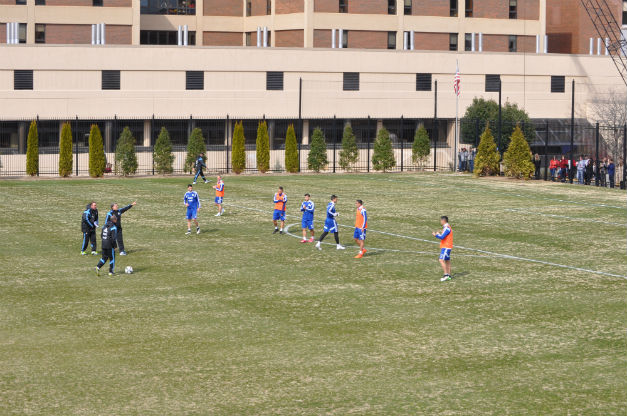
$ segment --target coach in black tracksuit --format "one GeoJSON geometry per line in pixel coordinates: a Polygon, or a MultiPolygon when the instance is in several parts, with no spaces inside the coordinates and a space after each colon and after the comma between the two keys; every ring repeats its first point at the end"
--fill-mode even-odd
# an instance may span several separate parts
{"type": "Polygon", "coordinates": [[[121,215],[125,212],[131,208],[136,205],[136,201],[125,207],[119,208],[118,204],[114,202],[111,206],[111,210],[107,214],[106,218],[105,223],[108,223],[111,217],[115,216],[117,221],[116,225],[117,229],[117,235],[116,240],[120,251],[120,255],[124,256],[127,254],[124,247],[122,228],[121,221],[121,215]]]}
{"type": "Polygon", "coordinates": [[[118,217],[112,216],[106,223],[101,232],[102,246],[102,257],[96,267],[96,273],[99,275],[100,268],[109,260],[109,275],[114,275],[115,259],[115,252],[117,235],[118,231],[116,225],[118,217]]]}
{"type": "Polygon", "coordinates": [[[83,239],[81,251],[81,255],[87,255],[86,251],[88,243],[91,243],[91,251],[94,256],[96,253],[97,248],[96,237],[96,229],[98,226],[98,212],[96,202],[92,202],[86,205],[86,209],[82,214],[82,222],[81,226],[83,234],[83,239]]]}

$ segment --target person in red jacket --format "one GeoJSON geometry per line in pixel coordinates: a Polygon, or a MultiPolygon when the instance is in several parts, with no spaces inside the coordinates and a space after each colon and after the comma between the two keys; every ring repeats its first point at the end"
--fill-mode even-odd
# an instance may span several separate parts
{"type": "Polygon", "coordinates": [[[553,157],[549,164],[550,174],[551,181],[555,181],[556,171],[558,169],[559,163],[554,155],[553,157]]]}
{"type": "Polygon", "coordinates": [[[565,182],[566,181],[569,164],[567,159],[566,159],[564,155],[562,155],[560,162],[559,160],[560,173],[559,175],[561,182],[565,182]]]}

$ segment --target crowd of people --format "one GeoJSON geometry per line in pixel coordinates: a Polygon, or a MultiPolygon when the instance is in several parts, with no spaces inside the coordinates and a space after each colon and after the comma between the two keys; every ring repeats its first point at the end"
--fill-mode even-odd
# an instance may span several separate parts
{"type": "Polygon", "coordinates": [[[458,153],[458,171],[463,172],[474,172],[474,162],[476,155],[476,148],[471,147],[467,148],[463,147],[458,153]]]}
{"type": "Polygon", "coordinates": [[[583,185],[591,185],[614,188],[616,175],[616,166],[612,158],[605,158],[601,160],[595,160],[582,154],[578,160],[569,161],[563,154],[559,160],[554,155],[549,164],[550,180],[563,182],[570,181],[583,185]]]}

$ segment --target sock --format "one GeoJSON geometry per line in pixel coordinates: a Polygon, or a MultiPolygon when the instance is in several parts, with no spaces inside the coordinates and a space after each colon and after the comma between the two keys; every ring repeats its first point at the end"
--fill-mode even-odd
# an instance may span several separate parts
{"type": "Polygon", "coordinates": [[[281,228],[280,231],[283,231],[283,228],[281,228]]]}
{"type": "Polygon", "coordinates": [[[339,239],[339,233],[337,232],[335,232],[334,235],[336,243],[337,244],[339,245],[340,244],[339,239]]]}
{"type": "Polygon", "coordinates": [[[275,226],[275,230],[278,230],[278,228],[279,227],[275,226]]]}

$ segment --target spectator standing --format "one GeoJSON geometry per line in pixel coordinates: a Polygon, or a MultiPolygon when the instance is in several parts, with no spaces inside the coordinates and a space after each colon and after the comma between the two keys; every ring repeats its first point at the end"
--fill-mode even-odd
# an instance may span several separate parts
{"type": "Polygon", "coordinates": [[[599,164],[598,168],[599,170],[599,176],[600,186],[605,187],[606,187],[607,164],[607,158],[604,158],[599,164]]]}
{"type": "Polygon", "coordinates": [[[540,154],[536,153],[533,158],[533,161],[535,169],[535,179],[538,180],[539,180],[540,176],[541,160],[540,154]]]}
{"type": "Polygon", "coordinates": [[[590,185],[593,177],[594,169],[594,162],[592,158],[589,158],[584,161],[586,161],[585,174],[585,183],[586,185],[590,185]]]}
{"type": "Polygon", "coordinates": [[[476,155],[476,149],[471,147],[469,152],[468,155],[468,169],[470,173],[473,173],[474,171],[474,162],[476,155]]]}
{"type": "Polygon", "coordinates": [[[555,181],[556,176],[556,172],[559,167],[559,163],[554,155],[549,164],[549,168],[551,181],[555,181]]]}
{"type": "Polygon", "coordinates": [[[560,171],[559,175],[561,180],[561,182],[565,182],[567,177],[567,172],[569,167],[569,163],[566,159],[564,155],[562,155],[560,160],[559,163],[560,171]]]}
{"type": "Polygon", "coordinates": [[[607,172],[609,177],[609,186],[610,188],[614,188],[615,182],[615,165],[612,158],[610,158],[608,164],[607,168],[607,172]]]}

